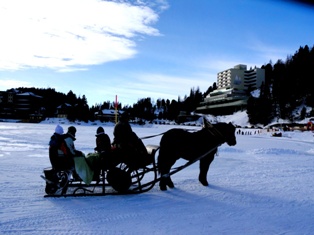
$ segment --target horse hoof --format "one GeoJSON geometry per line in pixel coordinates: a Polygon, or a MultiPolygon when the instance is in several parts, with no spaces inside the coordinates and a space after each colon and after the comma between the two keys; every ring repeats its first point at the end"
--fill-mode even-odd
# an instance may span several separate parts
{"type": "Polygon", "coordinates": [[[169,182],[168,184],[167,182],[167,186],[170,188],[174,188],[174,186],[173,182],[169,182]]]}
{"type": "Polygon", "coordinates": [[[165,186],[160,186],[160,190],[163,191],[167,191],[167,187],[165,186]]]}
{"type": "Polygon", "coordinates": [[[159,184],[160,190],[162,191],[166,191],[167,189],[167,185],[165,181],[163,180],[165,179],[162,179],[159,184]]]}
{"type": "Polygon", "coordinates": [[[174,188],[174,184],[170,178],[169,177],[166,181],[166,185],[170,188],[174,188]]]}
{"type": "Polygon", "coordinates": [[[207,180],[203,180],[199,179],[200,183],[204,186],[209,186],[209,182],[208,184],[207,180]]]}

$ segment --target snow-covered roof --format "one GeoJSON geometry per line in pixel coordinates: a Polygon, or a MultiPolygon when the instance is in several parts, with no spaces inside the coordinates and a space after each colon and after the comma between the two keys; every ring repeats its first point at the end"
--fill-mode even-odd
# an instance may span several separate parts
{"type": "MultiPolygon", "coordinates": [[[[101,110],[102,114],[107,115],[115,115],[115,112],[117,112],[113,109],[105,109],[101,110]]],[[[124,113],[123,112],[118,110],[118,114],[124,113]]],[[[100,113],[98,112],[94,113],[96,114],[100,113]]]]}
{"type": "Polygon", "coordinates": [[[71,105],[67,103],[65,103],[60,105],[56,108],[62,108],[63,105],[64,107],[64,105],[68,107],[71,107],[71,105]]]}
{"type": "Polygon", "coordinates": [[[15,94],[18,96],[31,96],[39,98],[44,98],[41,96],[35,95],[34,93],[30,92],[23,92],[25,93],[15,94]]]}
{"type": "Polygon", "coordinates": [[[19,93],[19,90],[12,88],[10,89],[8,89],[7,92],[10,92],[19,93]]]}

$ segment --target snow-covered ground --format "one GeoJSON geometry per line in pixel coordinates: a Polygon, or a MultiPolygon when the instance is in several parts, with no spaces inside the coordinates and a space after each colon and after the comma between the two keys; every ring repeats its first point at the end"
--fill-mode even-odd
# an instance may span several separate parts
{"type": "MultiPolygon", "coordinates": [[[[149,234],[287,234],[314,234],[314,138],[311,132],[285,132],[282,137],[271,137],[271,133],[265,131],[259,132],[253,129],[242,129],[244,135],[237,135],[237,145],[233,147],[224,144],[219,149],[219,154],[211,165],[208,175],[209,187],[204,187],[198,181],[198,164],[193,165],[172,176],[176,188],[164,192],[160,191],[157,185],[150,191],[139,195],[107,196],[103,197],[44,198],[45,183],[40,177],[44,168],[50,165],[48,157],[48,142],[56,124],[51,121],[43,124],[29,124],[0,122],[0,234],[149,234]]],[[[77,131],[76,147],[85,153],[94,152],[96,125],[76,125],[77,131]]],[[[133,126],[133,130],[141,137],[157,134],[178,126],[166,125],[151,125],[149,126],[133,126]]],[[[160,136],[144,140],[144,144],[159,144],[160,136]]],[[[112,139],[113,125],[104,125],[105,130],[112,139]]],[[[62,125],[66,131],[69,124],[62,125]]],[[[184,128],[200,128],[194,127],[180,126],[184,128]]]]}

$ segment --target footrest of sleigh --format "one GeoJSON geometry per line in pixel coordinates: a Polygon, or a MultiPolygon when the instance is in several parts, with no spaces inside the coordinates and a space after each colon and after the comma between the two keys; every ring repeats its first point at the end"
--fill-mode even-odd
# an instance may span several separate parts
{"type": "MultiPolygon", "coordinates": [[[[70,170],[55,170],[50,167],[48,167],[43,170],[44,175],[41,175],[41,179],[42,177],[46,182],[45,191],[47,195],[44,196],[47,196],[66,195],[69,187],[72,187],[73,182],[79,183],[81,185],[82,181],[74,171],[70,170]]],[[[74,186],[77,187],[78,185],[74,186]]]]}

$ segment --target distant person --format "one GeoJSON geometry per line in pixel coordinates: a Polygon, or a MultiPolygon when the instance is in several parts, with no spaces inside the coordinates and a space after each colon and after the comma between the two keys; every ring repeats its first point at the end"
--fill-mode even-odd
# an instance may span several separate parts
{"type": "Polygon", "coordinates": [[[49,144],[49,158],[53,169],[56,170],[65,169],[69,169],[74,168],[74,163],[73,159],[67,156],[66,144],[65,144],[63,132],[64,133],[63,127],[58,124],[55,129],[55,133],[51,136],[49,144]]]}

